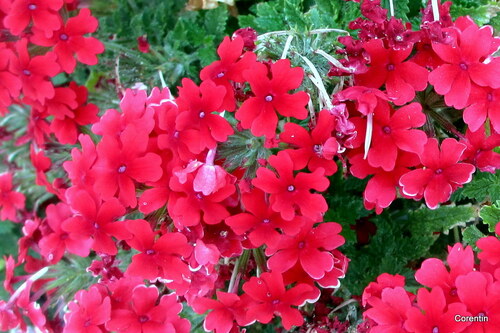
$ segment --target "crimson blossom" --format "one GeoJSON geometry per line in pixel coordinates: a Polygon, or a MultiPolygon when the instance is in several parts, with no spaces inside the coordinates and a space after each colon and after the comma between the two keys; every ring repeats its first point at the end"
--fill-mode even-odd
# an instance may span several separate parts
{"type": "Polygon", "coordinates": [[[278,121],[278,117],[276,112],[285,117],[292,117],[303,120],[307,117],[308,112],[305,107],[309,100],[309,97],[306,92],[302,91],[292,94],[287,93],[291,90],[298,88],[301,84],[303,79],[304,73],[303,69],[299,67],[291,68],[289,59],[282,59],[270,65],[270,70],[262,63],[257,63],[251,68],[247,70],[242,74],[249,83],[255,96],[246,100],[236,112],[235,116],[237,120],[241,121],[241,126],[245,129],[250,129],[252,134],[256,136],[261,136],[265,135],[268,138],[274,138],[278,121]]]}
{"type": "Polygon", "coordinates": [[[430,138],[426,144],[420,158],[422,165],[426,168],[420,168],[409,172],[402,176],[399,181],[402,188],[403,193],[411,197],[416,197],[423,194],[428,207],[432,209],[437,208],[438,204],[445,202],[449,199],[453,191],[464,184],[470,182],[475,171],[475,167],[471,164],[467,163],[458,163],[461,159],[462,155],[466,148],[464,144],[458,142],[454,139],[448,138],[443,141],[439,150],[437,139],[430,138]]]}
{"type": "Polygon", "coordinates": [[[35,44],[47,47],[53,47],[54,52],[57,56],[57,60],[63,70],[67,73],[72,73],[76,65],[75,54],[79,62],[88,65],[96,65],[98,60],[96,55],[104,52],[104,44],[94,37],[83,37],[84,34],[95,32],[98,26],[98,22],[96,18],[92,16],[89,8],[82,8],[79,12],[77,16],[69,18],[61,28],[53,33],[51,37],[47,38],[45,32],[39,29],[35,25],[34,34],[30,41],[35,44]]]}
{"type": "Polygon", "coordinates": [[[265,192],[270,194],[270,203],[273,210],[280,213],[283,219],[290,221],[296,216],[296,211],[299,210],[302,215],[316,221],[321,219],[321,214],[325,212],[328,207],[325,198],[320,194],[314,193],[310,193],[311,188],[320,191],[325,191],[329,185],[329,181],[324,175],[324,169],[320,168],[316,169],[313,173],[305,173],[301,172],[296,175],[293,174],[294,167],[293,162],[289,154],[285,151],[280,151],[278,155],[274,155],[269,158],[269,163],[276,171],[279,176],[279,179],[274,172],[266,168],[262,167],[257,170],[257,177],[252,180],[252,184],[265,192]]]}
{"type": "Polygon", "coordinates": [[[25,196],[21,193],[13,190],[12,178],[12,174],[8,173],[2,173],[0,176],[0,220],[7,220],[16,221],[16,211],[24,208],[25,200],[25,196]]]}
{"type": "Polygon", "coordinates": [[[64,4],[64,0],[14,0],[12,3],[9,11],[3,22],[6,28],[8,28],[13,35],[20,35],[23,31],[32,21],[34,26],[43,31],[45,35],[49,37],[61,26],[62,20],[58,12],[64,4]]]}

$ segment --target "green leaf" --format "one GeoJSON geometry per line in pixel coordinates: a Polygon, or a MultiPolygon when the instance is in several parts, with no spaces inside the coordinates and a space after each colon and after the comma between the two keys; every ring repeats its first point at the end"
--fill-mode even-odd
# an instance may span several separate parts
{"type": "Polygon", "coordinates": [[[471,246],[476,250],[477,250],[476,243],[479,239],[484,237],[487,235],[484,235],[475,225],[471,225],[473,226],[468,227],[462,232],[463,240],[466,244],[471,246]]]}
{"type": "Polygon", "coordinates": [[[497,201],[496,203],[491,206],[484,206],[480,211],[479,215],[482,219],[484,223],[488,224],[488,228],[490,232],[494,232],[496,224],[500,221],[500,201],[497,201]]]}
{"type": "MultiPolygon", "coordinates": [[[[407,14],[408,14],[410,10],[409,7],[409,0],[393,0],[394,8],[394,16],[399,19],[408,20],[407,14]]],[[[390,16],[390,0],[382,0],[381,5],[382,3],[382,7],[388,10],[388,16],[390,16]]]]}
{"type": "Polygon", "coordinates": [[[496,170],[498,171],[494,174],[486,172],[480,172],[474,175],[473,179],[470,183],[466,184],[460,192],[460,197],[464,197],[475,200],[479,202],[500,200],[500,170],[496,170]]]}

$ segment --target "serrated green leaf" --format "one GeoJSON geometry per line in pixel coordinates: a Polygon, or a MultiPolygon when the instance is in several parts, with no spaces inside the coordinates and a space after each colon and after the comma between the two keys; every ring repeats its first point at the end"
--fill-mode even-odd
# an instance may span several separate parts
{"type": "Polygon", "coordinates": [[[479,215],[482,219],[484,223],[488,224],[488,228],[490,232],[494,232],[496,224],[500,221],[500,201],[497,201],[496,203],[491,206],[484,206],[480,211],[479,215]]]}
{"type": "Polygon", "coordinates": [[[474,225],[473,225],[469,227],[468,227],[464,230],[462,234],[463,240],[466,244],[472,246],[477,251],[476,242],[481,238],[486,236],[474,225]]]}
{"type": "MultiPolygon", "coordinates": [[[[409,0],[393,0],[394,10],[394,16],[399,19],[408,20],[407,16],[409,12],[409,0]]],[[[382,3],[382,7],[388,10],[388,16],[390,16],[390,1],[388,0],[382,0],[381,5],[382,3]]]]}
{"type": "Polygon", "coordinates": [[[469,206],[441,206],[434,210],[431,210],[425,207],[418,210],[414,211],[409,214],[410,221],[412,221],[412,225],[411,229],[415,232],[423,232],[423,233],[440,231],[441,232],[446,232],[454,227],[458,225],[464,225],[475,218],[475,211],[473,207],[469,206]]]}
{"type": "Polygon", "coordinates": [[[480,172],[475,174],[471,182],[465,185],[460,193],[461,196],[467,198],[476,200],[479,202],[483,202],[486,200],[493,201],[500,200],[500,169],[494,174],[484,172],[480,172]]]}

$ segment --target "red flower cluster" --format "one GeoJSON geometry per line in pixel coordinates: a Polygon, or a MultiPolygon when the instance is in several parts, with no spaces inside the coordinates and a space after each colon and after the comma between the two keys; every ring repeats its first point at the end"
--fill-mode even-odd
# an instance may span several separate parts
{"type": "Polygon", "coordinates": [[[385,273],[379,276],[376,281],[369,284],[364,291],[362,300],[363,306],[367,309],[364,313],[364,317],[372,322],[372,331],[389,332],[393,331],[422,333],[427,332],[494,332],[500,324],[500,239],[492,236],[478,240],[477,246],[484,251],[479,254],[480,263],[478,268],[474,263],[474,255],[471,247],[463,248],[460,243],[450,247],[446,265],[441,259],[434,258],[426,259],[419,270],[415,274],[415,279],[429,289],[422,287],[414,294],[405,290],[405,277],[398,275],[390,275],[385,273]]]}
{"type": "MultiPolygon", "coordinates": [[[[338,40],[347,47],[341,52],[348,57],[341,61],[343,68],[332,67],[331,75],[353,75],[355,86],[340,91],[334,98],[338,106],[342,106],[349,110],[351,122],[355,125],[357,136],[353,141],[353,149],[347,153],[352,175],[361,179],[371,175],[364,193],[365,205],[367,209],[375,208],[377,213],[388,207],[398,195],[419,200],[423,197],[429,208],[434,209],[441,203],[448,201],[453,191],[470,181],[476,167],[483,171],[493,172],[498,168],[500,155],[492,150],[497,145],[499,129],[495,122],[499,113],[495,111],[495,91],[500,85],[497,73],[500,69],[500,62],[493,55],[499,43],[492,35],[491,27],[479,28],[470,18],[462,17],[452,22],[449,16],[449,5],[440,6],[442,20],[429,23],[430,3],[424,14],[421,30],[413,32],[399,20],[386,18],[387,11],[380,7],[380,1],[363,1],[361,7],[362,12],[366,19],[359,19],[351,23],[351,28],[359,29],[359,41],[347,36],[338,40]],[[452,129],[452,133],[458,136],[460,142],[449,138],[444,140],[439,149],[439,142],[418,128],[431,121],[434,111],[428,112],[429,106],[414,102],[416,92],[425,90],[429,84],[433,85],[435,93],[444,96],[444,102],[450,107],[463,110],[463,118],[469,128],[465,137],[452,129]],[[483,126],[488,118],[493,132],[487,138],[483,126]],[[479,40],[482,47],[474,47],[479,40]],[[392,104],[400,107],[394,110],[392,104]]],[[[446,121],[441,115],[436,121],[441,122],[446,121]]]]}
{"type": "MultiPolygon", "coordinates": [[[[268,166],[259,168],[256,177],[249,179],[239,172],[230,173],[222,167],[224,162],[217,149],[234,134],[234,128],[224,116],[224,111],[235,111],[234,118],[241,120],[237,128],[248,128],[255,135],[265,135],[269,140],[276,137],[278,117],[307,118],[308,95],[304,92],[288,93],[300,86],[303,76],[302,68],[291,68],[289,60],[280,60],[269,65],[258,61],[240,36],[233,39],[225,38],[217,51],[221,59],[202,69],[200,85],[184,78],[176,99],[168,89],[154,88],[149,95],[143,90],[126,90],[118,108],[106,110],[98,119],[95,106],[85,104],[86,91],[75,85],[54,88],[52,97],[31,96],[33,124],[31,134],[38,144],[32,148],[32,160],[38,171],[38,181],[58,197],[61,202],[47,206],[45,217],[30,222],[20,245],[20,263],[31,272],[60,261],[66,253],[85,257],[94,252],[103,259],[91,264],[88,270],[102,279],[88,290],[78,292],[64,317],[66,332],[188,332],[191,325],[178,317],[181,299],[200,313],[210,311],[205,322],[205,328],[227,333],[234,327],[248,325],[256,321],[266,323],[279,316],[286,330],[304,323],[298,307],[319,298],[321,288],[336,288],[345,274],[348,259],[336,249],[344,243],[340,224],[322,221],[328,206],[321,193],[330,186],[327,177],[336,171],[335,157],[345,149],[335,137],[336,131],[353,131],[346,123],[345,114],[322,111],[311,134],[290,121],[281,137],[289,149],[270,156],[268,166]],[[44,174],[52,165],[41,149],[52,130],[60,143],[75,143],[78,133],[77,126],[92,123],[92,136],[81,134],[77,137],[81,148],[73,148],[70,160],[62,163],[70,181],[65,185],[51,184],[44,174]],[[121,271],[117,265],[122,251],[136,251],[127,267],[121,271]],[[243,280],[243,271],[250,263],[258,266],[259,276],[243,280]],[[222,269],[234,261],[241,262],[233,267],[233,278],[225,277],[222,269]],[[254,92],[243,97],[237,92],[247,85],[254,92]],[[173,293],[161,295],[156,285],[163,284],[173,293]],[[54,117],[50,124],[40,115],[45,113],[54,117]],[[27,254],[31,248],[39,253],[40,259],[27,254]],[[296,141],[295,135],[309,139],[296,141]]],[[[85,11],[70,19],[50,35],[41,29],[35,33],[36,41],[59,48],[63,34],[73,38],[78,23],[90,14],[85,11]]],[[[0,313],[15,313],[20,306],[10,302],[0,313]]],[[[72,64],[62,52],[64,70],[71,70],[72,64]]],[[[94,30],[95,20],[89,19],[90,26],[85,32],[94,30]]],[[[29,60],[25,42],[21,49],[29,60]]],[[[75,49],[78,60],[85,56],[75,49]]],[[[47,61],[57,59],[52,52],[47,61]]],[[[80,41],[93,45],[93,39],[80,41]]],[[[51,321],[46,321],[45,328],[50,329],[51,321]]]]}

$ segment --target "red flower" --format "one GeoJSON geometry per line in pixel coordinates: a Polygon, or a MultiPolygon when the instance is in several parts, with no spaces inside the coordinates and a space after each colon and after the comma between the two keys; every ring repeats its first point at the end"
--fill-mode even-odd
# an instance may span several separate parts
{"type": "Polygon", "coordinates": [[[131,125],[123,131],[118,140],[110,136],[104,136],[97,148],[97,152],[98,158],[93,170],[95,170],[95,181],[94,188],[96,192],[100,193],[105,200],[117,195],[121,202],[126,206],[135,207],[137,203],[135,188],[135,181],[142,183],[154,181],[158,180],[162,176],[161,159],[156,153],[147,152],[148,137],[136,128],[136,126],[131,125]]]}
{"type": "Polygon", "coordinates": [[[434,332],[445,333],[458,333],[464,331],[471,322],[456,321],[456,315],[465,316],[471,315],[466,309],[466,305],[459,303],[453,303],[447,305],[443,291],[440,287],[435,287],[430,292],[424,288],[420,288],[417,295],[418,304],[419,308],[413,307],[408,310],[406,314],[408,318],[405,323],[405,327],[409,332],[422,333],[434,332]]]}
{"type": "Polygon", "coordinates": [[[177,331],[174,322],[179,320],[178,314],[182,311],[182,305],[178,303],[175,295],[163,295],[158,302],[159,294],[158,290],[155,286],[147,287],[143,285],[139,285],[133,289],[130,305],[126,308],[114,309],[111,313],[111,318],[106,324],[106,329],[110,331],[115,331],[119,333],[158,333],[171,332],[186,333],[190,330],[182,330],[177,331]]]}
{"type": "Polygon", "coordinates": [[[304,168],[307,164],[309,171],[314,171],[319,168],[323,168],[326,176],[330,176],[337,171],[337,165],[333,158],[340,152],[341,148],[335,137],[331,137],[335,127],[335,118],[328,110],[322,110],[319,114],[317,124],[310,133],[305,129],[297,124],[293,123],[285,123],[284,130],[280,135],[281,141],[291,144],[299,149],[290,149],[286,150],[294,162],[294,168],[299,170],[304,168]]]}
{"type": "Polygon", "coordinates": [[[82,147],[81,150],[74,148],[71,151],[71,155],[72,159],[63,163],[63,167],[68,174],[68,176],[74,186],[87,187],[94,183],[94,178],[90,171],[95,162],[97,157],[96,148],[90,136],[81,134],[79,140],[82,147]]]}
{"type": "Polygon", "coordinates": [[[223,111],[222,106],[225,90],[224,86],[216,86],[214,82],[210,81],[203,81],[199,87],[189,79],[182,79],[182,87],[179,87],[179,96],[176,101],[179,107],[179,112],[176,119],[176,130],[181,132],[185,130],[192,129],[196,130],[197,135],[191,138],[190,144],[190,148],[193,153],[198,153],[207,148],[212,149],[216,147],[217,143],[226,141],[228,136],[233,134],[233,130],[228,121],[218,114],[214,114],[215,111],[223,111]]]}
{"type": "Polygon", "coordinates": [[[266,255],[271,255],[267,263],[270,270],[281,273],[290,269],[299,261],[302,267],[312,278],[317,280],[323,278],[325,274],[333,269],[334,265],[334,256],[329,252],[344,244],[344,238],[339,234],[342,228],[339,224],[333,222],[323,223],[312,229],[312,222],[308,221],[303,226],[300,232],[295,236],[289,236],[283,235],[277,245],[273,248],[269,247],[266,250],[266,255]]]}
{"type": "Polygon", "coordinates": [[[281,235],[276,229],[280,229],[286,234],[292,236],[298,233],[303,222],[303,218],[297,217],[290,221],[287,221],[282,218],[279,212],[272,210],[267,203],[265,193],[258,189],[254,188],[250,193],[242,193],[241,200],[246,212],[234,215],[226,218],[225,222],[239,235],[246,233],[253,246],[258,247],[264,244],[272,247],[276,246],[280,239],[281,235]]]}
{"type": "Polygon", "coordinates": [[[56,61],[56,55],[52,52],[48,52],[42,56],[37,56],[30,58],[27,47],[27,39],[22,39],[16,43],[16,49],[19,60],[13,65],[13,71],[21,78],[22,86],[22,93],[28,98],[39,102],[43,104],[46,99],[54,98],[55,91],[50,79],[60,72],[60,67],[56,61]]]}
{"type": "Polygon", "coordinates": [[[11,105],[14,99],[18,97],[22,86],[19,77],[12,73],[12,67],[16,60],[14,54],[4,43],[0,43],[0,116],[5,115],[8,111],[7,107],[11,105]]]}
{"type": "Polygon", "coordinates": [[[472,82],[481,86],[489,86],[496,88],[500,86],[500,64],[494,61],[488,64],[484,63],[484,59],[491,55],[494,42],[492,35],[493,29],[489,26],[485,26],[481,28],[474,24],[471,24],[458,34],[456,45],[439,43],[433,43],[432,48],[445,63],[432,71],[429,75],[429,83],[433,85],[437,93],[445,96],[445,101],[448,106],[452,106],[458,109],[464,108],[468,103],[472,82]]]}
{"type": "Polygon", "coordinates": [[[372,297],[368,299],[368,303],[371,307],[363,313],[363,317],[372,319],[377,325],[371,330],[374,332],[393,332],[404,333],[409,332],[402,327],[407,317],[406,316],[407,311],[412,308],[411,300],[403,287],[395,287],[393,288],[387,287],[382,290],[380,298],[376,297],[372,297]]]}
{"type": "MultiPolygon", "coordinates": [[[[421,109],[421,105],[417,103],[413,103],[400,108],[394,112],[388,103],[378,103],[373,115],[373,130],[371,146],[368,152],[367,159],[369,164],[373,167],[380,167],[385,171],[392,171],[395,167],[397,158],[403,151],[421,154],[427,141],[427,135],[422,131],[413,128],[422,126],[426,121],[426,117],[421,109]]],[[[365,136],[366,122],[365,118],[350,118],[356,126],[358,133],[356,138],[353,142],[354,147],[358,147],[362,145],[365,140],[365,136]]]]}
{"type": "Polygon", "coordinates": [[[307,93],[303,91],[298,92],[294,94],[289,94],[288,91],[298,88],[302,82],[304,73],[301,67],[291,68],[289,59],[282,59],[271,65],[270,74],[265,64],[257,63],[254,66],[243,73],[245,79],[249,82],[255,97],[251,97],[245,101],[242,105],[236,112],[235,117],[241,121],[241,126],[245,129],[251,129],[252,134],[256,136],[260,136],[264,135],[268,138],[274,137],[278,120],[276,112],[285,117],[293,117],[299,119],[305,119],[309,113],[305,107],[309,100],[307,93]]]}
{"type": "Polygon", "coordinates": [[[62,202],[56,205],[52,204],[46,208],[47,222],[48,225],[52,231],[41,239],[39,243],[40,252],[49,262],[54,263],[58,262],[62,257],[67,249],[71,253],[84,257],[89,255],[92,240],[76,234],[66,232],[62,227],[63,223],[72,216],[69,206],[62,202]]]}
{"type": "Polygon", "coordinates": [[[69,203],[72,209],[77,215],[65,221],[62,227],[66,232],[79,235],[83,238],[88,238],[92,237],[93,241],[92,245],[92,249],[97,252],[112,255],[117,255],[117,250],[115,242],[112,238],[112,236],[122,240],[131,238],[131,234],[125,229],[126,223],[123,221],[114,222],[115,219],[122,217],[125,213],[125,209],[116,198],[112,198],[107,201],[96,200],[97,195],[92,193],[74,188],[69,188],[66,193],[69,203]]]}
{"type": "Polygon", "coordinates": [[[75,144],[76,142],[78,131],[78,126],[82,126],[92,124],[98,121],[99,119],[97,115],[99,110],[95,104],[89,103],[87,105],[87,98],[88,92],[86,86],[77,86],[75,82],[70,82],[69,87],[67,88],[56,88],[56,97],[57,99],[58,91],[66,93],[66,98],[71,97],[70,108],[63,114],[54,112],[55,110],[47,105],[48,113],[53,114],[55,118],[53,120],[50,127],[52,132],[55,134],[59,142],[66,144],[75,144]]]}
{"type": "Polygon", "coordinates": [[[497,133],[500,133],[500,89],[494,89],[487,87],[479,87],[473,84],[471,91],[471,95],[469,101],[469,106],[464,110],[463,117],[464,122],[469,125],[469,129],[473,132],[476,132],[485,122],[487,117],[488,117],[493,128],[497,133]]]}
{"type": "Polygon", "coordinates": [[[61,18],[58,12],[61,8],[63,4],[63,0],[14,0],[6,17],[5,17],[3,22],[6,28],[8,28],[13,35],[20,35],[32,20],[34,27],[43,31],[48,37],[52,36],[53,31],[58,29],[61,25],[61,18]]]}
{"type": "Polygon", "coordinates": [[[408,167],[413,167],[420,164],[419,158],[416,154],[404,152],[398,152],[398,157],[392,171],[386,171],[381,168],[373,168],[363,156],[362,152],[349,158],[351,165],[350,171],[353,176],[362,179],[373,173],[373,177],[369,180],[363,193],[364,201],[364,205],[366,209],[376,209],[376,213],[379,214],[393,202],[397,196],[397,190],[401,176],[410,171],[408,167]]]}
{"type": "Polygon", "coordinates": [[[463,139],[459,142],[466,144],[467,148],[464,153],[463,157],[464,161],[474,164],[480,171],[494,173],[496,169],[500,169],[500,154],[493,150],[500,145],[500,134],[493,132],[487,138],[485,127],[482,125],[477,131],[473,132],[469,129],[467,129],[465,139],[463,139]]]}
{"type": "Polygon", "coordinates": [[[456,302],[459,301],[455,284],[456,278],[461,275],[464,275],[474,270],[474,255],[471,247],[469,246],[464,249],[461,244],[456,243],[453,248],[449,248],[449,254],[447,260],[449,271],[441,260],[436,258],[425,259],[420,268],[415,274],[415,280],[425,286],[431,288],[439,287],[444,293],[448,303],[456,302]]]}
{"type": "Polygon", "coordinates": [[[364,49],[367,51],[370,57],[370,65],[366,73],[355,75],[356,84],[359,85],[374,88],[379,88],[385,84],[385,88],[390,99],[397,105],[402,105],[412,100],[415,96],[415,91],[423,91],[427,86],[427,81],[428,71],[424,68],[411,61],[405,61],[411,53],[413,48],[409,47],[399,50],[389,49],[385,48],[381,39],[374,39],[363,44],[364,49]]]}
{"type": "Polygon", "coordinates": [[[450,198],[452,191],[464,184],[470,182],[472,175],[475,171],[475,167],[468,163],[458,163],[467,146],[458,142],[454,139],[448,138],[443,141],[440,150],[437,139],[431,138],[426,144],[423,152],[420,156],[421,162],[425,168],[413,170],[404,175],[400,179],[400,183],[403,193],[412,197],[423,194],[428,207],[432,209],[437,208],[438,204],[445,202],[450,198]]]}
{"type": "Polygon", "coordinates": [[[96,286],[92,286],[89,291],[83,290],[78,291],[75,296],[73,301],[68,304],[69,311],[65,314],[64,318],[66,323],[63,332],[68,333],[92,333],[105,332],[104,325],[110,318],[111,310],[110,297],[103,297],[96,286]]]}
{"type": "Polygon", "coordinates": [[[316,221],[328,208],[325,198],[321,194],[310,193],[311,188],[320,191],[325,191],[329,185],[328,179],[324,176],[322,168],[317,169],[312,173],[298,173],[295,177],[293,173],[293,162],[288,153],[281,151],[278,155],[274,155],[269,158],[270,165],[278,172],[279,179],[274,172],[261,166],[257,171],[257,177],[252,180],[252,184],[265,192],[270,194],[270,203],[273,210],[280,213],[283,218],[288,221],[292,220],[296,214],[296,209],[300,210],[301,214],[316,221]]]}
{"type": "Polygon", "coordinates": [[[17,221],[16,214],[16,210],[20,210],[24,208],[25,200],[25,196],[19,192],[13,191],[12,174],[8,173],[2,173],[0,176],[0,220],[6,220],[17,221]]]}
{"type": "Polygon", "coordinates": [[[204,196],[202,192],[195,191],[194,186],[194,177],[192,173],[188,173],[185,179],[181,179],[177,177],[171,177],[170,182],[170,186],[171,192],[168,204],[168,211],[176,226],[180,229],[190,226],[195,226],[202,220],[208,224],[216,224],[230,215],[225,205],[224,201],[235,192],[235,186],[229,182],[215,192],[204,196]]]}
{"type": "Polygon", "coordinates": [[[373,297],[381,298],[381,292],[387,288],[395,289],[397,287],[405,287],[405,277],[401,275],[397,274],[393,275],[387,273],[383,273],[377,277],[376,282],[370,282],[363,292],[362,297],[362,304],[364,308],[368,304],[368,300],[373,297]]]}
{"type": "Polygon", "coordinates": [[[482,261],[480,262],[486,261],[490,266],[500,267],[500,240],[493,236],[489,236],[481,238],[477,242],[477,247],[483,251],[478,254],[478,258],[482,261]]]}
{"type": "Polygon", "coordinates": [[[239,326],[244,326],[249,325],[252,321],[246,319],[244,308],[246,304],[242,301],[238,295],[231,293],[216,291],[217,299],[201,298],[195,299],[192,305],[193,309],[198,313],[201,314],[209,310],[212,310],[206,317],[204,321],[204,328],[207,332],[212,330],[216,333],[229,333],[235,325],[235,320],[239,326]]]}
{"type": "Polygon", "coordinates": [[[456,281],[458,295],[463,304],[467,305],[467,310],[474,316],[482,316],[488,319],[483,322],[473,322],[467,329],[468,332],[495,332],[500,325],[500,284],[498,281],[494,283],[491,282],[491,275],[475,271],[458,277],[456,281]]]}
{"type": "Polygon", "coordinates": [[[226,92],[221,108],[227,111],[234,111],[236,107],[235,101],[234,90],[232,82],[244,83],[242,73],[253,66],[256,60],[256,55],[251,52],[246,52],[242,55],[244,44],[243,38],[237,37],[231,40],[227,35],[219,46],[217,50],[220,60],[216,61],[202,69],[200,73],[200,77],[203,81],[208,80],[212,80],[215,84],[225,86],[226,92]]]}
{"type": "Polygon", "coordinates": [[[299,284],[289,289],[285,289],[282,275],[276,272],[266,273],[261,274],[260,278],[253,277],[241,287],[250,296],[253,302],[248,305],[247,315],[247,319],[255,319],[264,324],[269,323],[275,314],[282,318],[283,327],[288,331],[294,326],[300,326],[303,322],[303,318],[300,312],[293,306],[303,306],[308,299],[308,294],[313,290],[312,286],[305,284],[299,284]]]}
{"type": "Polygon", "coordinates": [[[191,255],[192,249],[188,244],[186,237],[180,233],[166,233],[155,241],[155,233],[151,228],[148,222],[144,220],[128,220],[125,227],[135,236],[127,242],[131,247],[141,252],[132,257],[132,262],[127,269],[126,274],[140,277],[144,279],[153,280],[158,278],[162,278],[177,281],[182,281],[183,276],[189,276],[190,272],[188,267],[180,258],[191,255]]]}
{"type": "Polygon", "coordinates": [[[76,65],[75,54],[79,62],[88,65],[96,65],[98,61],[96,55],[104,52],[104,46],[100,41],[93,37],[83,37],[84,34],[95,32],[98,26],[98,20],[92,16],[89,8],[82,8],[79,12],[77,16],[69,18],[63,27],[54,33],[51,38],[47,38],[43,30],[39,30],[35,25],[34,34],[30,41],[35,44],[47,47],[53,47],[53,51],[57,56],[58,62],[66,73],[72,73],[76,65]]]}
{"type": "Polygon", "coordinates": [[[139,51],[143,53],[149,53],[150,51],[150,45],[149,43],[146,35],[142,35],[144,36],[139,36],[137,39],[137,46],[139,51]]]}

